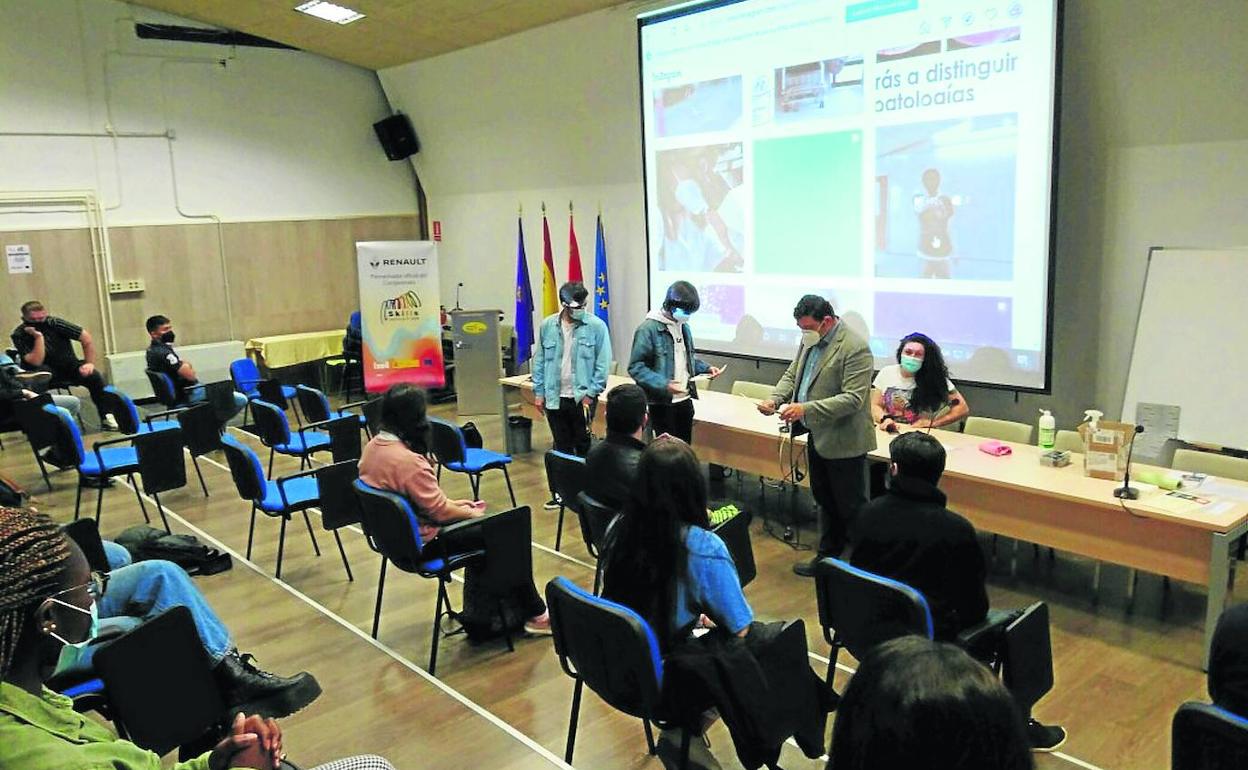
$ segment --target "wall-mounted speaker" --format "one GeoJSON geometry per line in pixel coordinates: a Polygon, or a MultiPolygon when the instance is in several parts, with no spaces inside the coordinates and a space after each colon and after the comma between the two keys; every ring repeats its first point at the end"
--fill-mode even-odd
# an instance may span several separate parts
{"type": "Polygon", "coordinates": [[[419,152],[419,142],[408,117],[402,113],[398,113],[375,123],[373,127],[388,159],[392,161],[402,160],[419,152]]]}

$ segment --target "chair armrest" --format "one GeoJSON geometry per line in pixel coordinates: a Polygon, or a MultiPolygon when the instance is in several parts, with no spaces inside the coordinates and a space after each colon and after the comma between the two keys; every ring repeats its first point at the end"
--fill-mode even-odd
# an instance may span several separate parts
{"type": "Polygon", "coordinates": [[[298,428],[297,431],[301,436],[307,431],[312,430],[320,430],[326,428],[328,424],[339,418],[330,418],[332,419],[305,424],[298,428]]]}
{"type": "Polygon", "coordinates": [[[134,436],[124,436],[113,439],[93,442],[92,450],[96,457],[98,466],[100,470],[100,475],[105,475],[105,465],[102,454],[102,448],[115,444],[132,443],[134,436]]]}
{"type": "Polygon", "coordinates": [[[164,411],[147,414],[144,418],[144,422],[150,427],[153,420],[162,419],[168,420],[171,416],[175,416],[183,412],[187,411],[190,407],[178,407],[164,411]]]}
{"type": "Polygon", "coordinates": [[[290,505],[286,493],[285,488],[285,484],[296,479],[315,475],[319,469],[310,469],[302,472],[279,477],[275,480],[283,503],[283,508],[289,509],[290,505]]]}
{"type": "Polygon", "coordinates": [[[361,408],[371,401],[366,399],[361,401],[346,403],[340,406],[338,411],[341,412],[348,409],[361,408]]]}
{"type": "Polygon", "coordinates": [[[1015,613],[990,610],[983,621],[960,632],[957,636],[955,642],[974,657],[990,663],[996,659],[999,651],[1000,641],[1007,627],[1016,617],[1015,613]]]}

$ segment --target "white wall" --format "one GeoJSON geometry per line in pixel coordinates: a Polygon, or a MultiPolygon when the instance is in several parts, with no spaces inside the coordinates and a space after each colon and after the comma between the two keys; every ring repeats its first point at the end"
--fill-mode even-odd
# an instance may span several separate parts
{"type": "MultiPolygon", "coordinates": [[[[1214,246],[1247,242],[1248,99],[1248,49],[1235,31],[1248,28],[1248,4],[1240,0],[1207,0],[1197,13],[1177,14],[1162,0],[1072,0],[1066,4],[1055,279],[1053,393],[1050,398],[973,388],[966,395],[977,413],[1033,422],[1038,406],[1053,406],[1063,428],[1093,404],[1114,416],[1121,406],[1148,245],[1214,246]]],[[[592,209],[600,199],[607,219],[616,348],[624,347],[646,304],[635,20],[626,8],[591,14],[430,60],[383,71],[380,78],[393,104],[410,113],[424,146],[415,162],[429,196],[431,218],[444,220],[445,292],[462,279],[469,305],[512,308],[515,210],[523,202],[531,271],[535,278],[540,229],[535,204],[544,198],[552,208],[559,278],[566,253],[566,207],[569,196],[580,206],[582,251],[588,242],[592,209]]],[[[751,379],[773,379],[776,367],[738,365],[730,372],[751,379]]]]}
{"type": "MultiPolygon", "coordinates": [[[[133,32],[134,20],[205,26],[110,0],[0,0],[0,190],[95,189],[107,207],[110,226],[186,222],[181,213],[214,214],[226,221],[326,218],[373,214],[412,214],[417,209],[410,167],[386,161],[370,125],[390,112],[374,72],[302,52],[138,40],[133,32]],[[12,136],[16,133],[102,133],[110,126],[114,131],[160,134],[171,128],[177,138],[88,138],[12,136]]],[[[0,207],[0,230],[82,226],[81,217],[26,213],[0,207]]]]}

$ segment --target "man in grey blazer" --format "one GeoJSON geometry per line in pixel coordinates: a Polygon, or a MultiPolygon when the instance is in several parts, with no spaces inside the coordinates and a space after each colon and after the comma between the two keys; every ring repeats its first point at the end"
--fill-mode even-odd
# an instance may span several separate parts
{"type": "Polygon", "coordinates": [[[767,400],[758,405],[759,411],[768,415],[778,412],[796,436],[808,432],[807,454],[812,493],[820,509],[820,539],[815,559],[793,565],[795,574],[813,577],[815,561],[826,556],[838,556],[847,544],[850,525],[868,499],[866,454],[877,446],[871,417],[869,395],[874,361],[866,341],[841,323],[828,300],[816,295],[804,295],[794,308],[794,318],[802,333],[802,348],[767,400]]]}

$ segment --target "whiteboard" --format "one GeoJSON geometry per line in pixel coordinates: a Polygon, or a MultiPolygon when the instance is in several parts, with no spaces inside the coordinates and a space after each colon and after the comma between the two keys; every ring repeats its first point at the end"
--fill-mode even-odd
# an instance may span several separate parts
{"type": "Polygon", "coordinates": [[[1243,414],[1248,401],[1248,249],[1209,250],[1154,248],[1150,253],[1122,412],[1123,420],[1133,420],[1138,401],[1181,406],[1179,438],[1190,442],[1206,442],[1234,448],[1248,448],[1248,421],[1243,414]]]}

